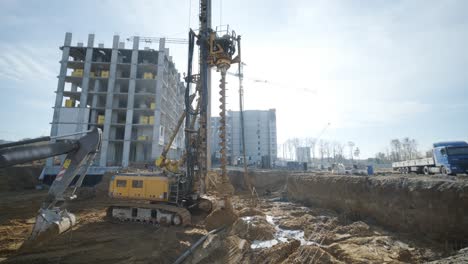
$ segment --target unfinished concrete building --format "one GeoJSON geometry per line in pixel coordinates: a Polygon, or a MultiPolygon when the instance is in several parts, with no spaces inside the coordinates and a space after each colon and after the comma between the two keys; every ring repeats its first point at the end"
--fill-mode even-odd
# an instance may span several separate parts
{"type": "MultiPolygon", "coordinates": [[[[132,48],[126,48],[118,35],[113,36],[112,47],[106,47],[102,44],[95,45],[93,33],[89,35],[86,47],[81,42],[72,47],[72,33],[66,33],[61,59],[51,132],[51,136],[68,134],[87,130],[96,126],[103,130],[102,148],[89,172],[91,174],[100,174],[107,170],[119,167],[140,166],[151,163],[160,155],[161,151],[184,108],[184,85],[167,48],[164,39],[160,40],[158,50],[146,48],[140,49],[139,37],[133,37],[132,48]]],[[[184,140],[183,133],[179,133],[169,154],[170,158],[178,158],[181,154],[184,140]]],[[[55,174],[58,168],[49,159],[44,174],[55,174]]]]}
{"type": "MultiPolygon", "coordinates": [[[[277,157],[277,143],[276,120],[276,112],[274,108],[269,110],[244,110],[245,143],[246,149],[246,157],[248,165],[256,165],[265,168],[274,167],[277,157]]],[[[240,111],[228,111],[227,116],[227,133],[228,157],[232,165],[236,165],[242,163],[243,155],[241,136],[240,115],[240,111]]],[[[219,155],[219,134],[218,130],[219,126],[219,117],[211,117],[211,129],[212,127],[211,142],[212,146],[211,153],[214,162],[219,155]]]]}
{"type": "Polygon", "coordinates": [[[309,147],[297,147],[296,150],[296,161],[304,163],[308,163],[311,162],[311,148],[309,147]]]}

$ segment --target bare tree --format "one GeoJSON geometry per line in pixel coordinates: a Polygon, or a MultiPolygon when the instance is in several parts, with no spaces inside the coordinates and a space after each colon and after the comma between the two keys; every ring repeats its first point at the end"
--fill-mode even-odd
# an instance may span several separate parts
{"type": "Polygon", "coordinates": [[[358,159],[359,159],[360,151],[360,150],[357,146],[356,149],[354,151],[354,156],[358,159]]]}
{"type": "Polygon", "coordinates": [[[305,146],[310,147],[311,151],[312,158],[313,162],[315,159],[315,155],[316,139],[314,138],[308,137],[306,138],[305,139],[305,146]]]}
{"type": "Polygon", "coordinates": [[[418,145],[415,139],[411,139],[410,142],[410,148],[411,158],[413,159],[420,158],[421,156],[419,152],[417,147],[418,145]]]}
{"type": "Polygon", "coordinates": [[[411,139],[408,137],[406,137],[400,140],[398,139],[394,139],[390,141],[391,148],[391,157],[392,161],[397,161],[415,159],[421,157],[421,156],[417,148],[417,142],[415,139],[411,139]]]}
{"type": "Polygon", "coordinates": [[[326,151],[325,148],[325,144],[324,140],[319,140],[319,145],[318,143],[319,150],[318,148],[319,152],[321,161],[321,165],[323,166],[323,159],[326,151]]]}
{"type": "Polygon", "coordinates": [[[330,162],[330,158],[331,150],[330,142],[326,141],[325,140],[324,146],[325,152],[327,159],[328,164],[330,162]]]}
{"type": "Polygon", "coordinates": [[[403,160],[408,160],[412,158],[411,155],[411,142],[409,138],[407,137],[406,137],[401,140],[402,150],[402,155],[401,155],[403,160]]]}
{"type": "Polygon", "coordinates": [[[401,161],[401,151],[402,153],[401,143],[399,139],[394,139],[390,141],[391,149],[391,155],[392,161],[401,161]]]}
{"type": "Polygon", "coordinates": [[[387,162],[387,155],[386,157],[385,153],[381,152],[378,152],[375,156],[376,162],[379,163],[383,163],[387,162]]]}
{"type": "Polygon", "coordinates": [[[344,151],[345,145],[338,142],[337,141],[336,148],[337,159],[339,162],[343,162],[344,160],[344,151]]]}
{"type": "Polygon", "coordinates": [[[339,143],[335,141],[333,141],[332,143],[331,141],[331,145],[332,153],[333,161],[335,164],[337,157],[337,146],[339,143]]]}
{"type": "Polygon", "coordinates": [[[355,145],[355,143],[351,141],[349,141],[348,144],[350,156],[351,161],[353,161],[353,149],[355,145]]]}

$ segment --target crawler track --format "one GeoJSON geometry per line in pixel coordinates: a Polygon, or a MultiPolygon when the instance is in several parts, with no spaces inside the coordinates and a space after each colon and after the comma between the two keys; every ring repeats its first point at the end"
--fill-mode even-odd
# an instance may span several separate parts
{"type": "Polygon", "coordinates": [[[156,204],[132,202],[120,202],[108,207],[107,216],[123,221],[131,221],[175,225],[186,226],[191,224],[191,214],[187,209],[173,205],[165,204],[156,204]]]}

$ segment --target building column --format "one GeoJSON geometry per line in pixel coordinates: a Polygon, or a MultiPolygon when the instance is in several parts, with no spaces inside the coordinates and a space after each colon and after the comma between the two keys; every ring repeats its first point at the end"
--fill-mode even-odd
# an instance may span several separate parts
{"type": "Polygon", "coordinates": [[[58,130],[58,125],[60,109],[62,107],[63,99],[63,95],[65,83],[65,80],[67,72],[67,64],[69,59],[69,55],[72,38],[72,33],[66,32],[65,39],[62,54],[62,58],[60,62],[61,64],[60,72],[58,78],[58,82],[56,94],[56,99],[54,107],[54,112],[53,116],[51,132],[51,136],[57,136],[58,130]]]}
{"type": "Polygon", "coordinates": [[[128,167],[129,163],[130,150],[132,137],[132,133],[134,105],[134,100],[136,80],[138,59],[139,37],[134,37],[133,42],[133,46],[131,62],[129,87],[127,101],[127,108],[125,129],[123,150],[122,165],[124,167],[128,167]]]}
{"type": "MultiPolygon", "coordinates": [[[[160,154],[161,156],[162,148],[159,144],[161,121],[161,109],[163,86],[163,80],[165,72],[165,60],[166,54],[165,43],[165,39],[161,38],[159,42],[158,60],[157,69],[156,79],[155,94],[155,102],[156,106],[154,112],[154,118],[153,133],[151,155],[151,159],[157,159],[160,154]]],[[[165,128],[165,135],[168,131],[168,128],[165,128]]]]}
{"type": "MultiPolygon", "coordinates": [[[[57,136],[58,130],[58,125],[60,114],[60,110],[62,106],[63,100],[63,95],[65,84],[65,80],[67,72],[67,64],[69,59],[69,55],[72,38],[72,33],[68,32],[65,35],[64,45],[62,51],[62,57],[60,63],[61,64],[60,68],[60,72],[58,77],[58,81],[56,93],[56,97],[52,122],[51,131],[50,136],[57,136]]],[[[45,164],[49,167],[53,166],[53,158],[48,158],[45,164]]]]}
{"type": "Polygon", "coordinates": [[[88,128],[87,127],[86,123],[89,123],[89,116],[85,116],[86,111],[85,110],[87,107],[88,93],[90,74],[91,65],[93,52],[94,38],[94,34],[89,34],[84,65],[82,84],[82,89],[80,97],[80,101],[78,118],[77,122],[78,124],[76,132],[83,132],[80,130],[84,127],[88,128]]]}
{"type": "Polygon", "coordinates": [[[116,74],[118,54],[119,39],[119,35],[114,35],[113,40],[110,69],[106,98],[106,105],[104,121],[103,133],[102,150],[100,154],[100,159],[99,166],[106,166],[107,162],[107,158],[109,145],[110,133],[110,129],[112,121],[112,110],[114,98],[114,90],[116,74]]]}
{"type": "MultiPolygon", "coordinates": [[[[98,99],[99,94],[94,94],[92,95],[91,110],[91,115],[89,120],[92,120],[89,122],[94,123],[97,119],[97,109],[94,109],[97,107],[98,99]]],[[[101,85],[101,81],[97,79],[94,82],[94,92],[98,92],[102,89],[100,87],[101,85]]],[[[94,127],[95,127],[95,125],[91,126],[94,127]]]]}

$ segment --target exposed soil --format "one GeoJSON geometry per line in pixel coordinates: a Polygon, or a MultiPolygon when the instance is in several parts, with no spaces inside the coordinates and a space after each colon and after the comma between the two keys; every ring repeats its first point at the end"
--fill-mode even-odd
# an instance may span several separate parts
{"type": "MultiPolygon", "coordinates": [[[[330,210],[313,207],[304,207],[298,204],[287,202],[273,202],[262,198],[260,207],[265,215],[270,216],[274,219],[274,223],[281,231],[286,230],[292,232],[293,236],[271,247],[253,249],[246,257],[247,262],[257,263],[409,263],[421,263],[441,258],[445,253],[441,244],[429,241],[423,241],[400,234],[389,232],[378,226],[361,221],[352,221],[343,219],[338,213],[330,210]],[[303,237],[294,232],[303,230],[303,237]]],[[[240,199],[235,204],[242,204],[244,200],[240,199]]],[[[255,244],[255,241],[247,239],[251,243],[255,244]]]]}
{"type": "Polygon", "coordinates": [[[370,177],[357,176],[318,175],[303,174],[288,177],[288,197],[293,200],[301,202],[305,204],[329,208],[342,212],[344,217],[352,221],[369,218],[394,231],[412,233],[416,236],[423,236],[451,244],[455,247],[468,246],[468,181],[457,179],[418,176],[404,177],[399,175],[370,177]]]}
{"type": "MultiPolygon", "coordinates": [[[[231,199],[236,220],[233,225],[216,234],[208,236],[207,240],[198,247],[185,263],[421,263],[431,261],[438,263],[462,262],[467,260],[466,251],[455,252],[444,244],[408,233],[401,233],[387,229],[370,218],[359,218],[352,215],[324,208],[311,203],[306,207],[298,203],[280,201],[287,180],[281,180],[278,172],[270,183],[265,175],[257,176],[262,185],[258,188],[260,199],[256,208],[250,208],[251,197],[245,194],[238,194],[231,199]]],[[[36,214],[47,191],[32,190],[17,192],[0,192],[0,260],[9,263],[171,263],[186,250],[211,229],[204,215],[195,215],[192,219],[194,224],[189,227],[177,227],[155,226],[146,224],[108,221],[105,216],[106,209],[110,201],[106,196],[108,187],[105,182],[95,187],[97,195],[88,199],[76,201],[69,204],[68,209],[77,215],[79,222],[73,229],[36,248],[20,249],[22,243],[29,234],[36,214]]]]}

